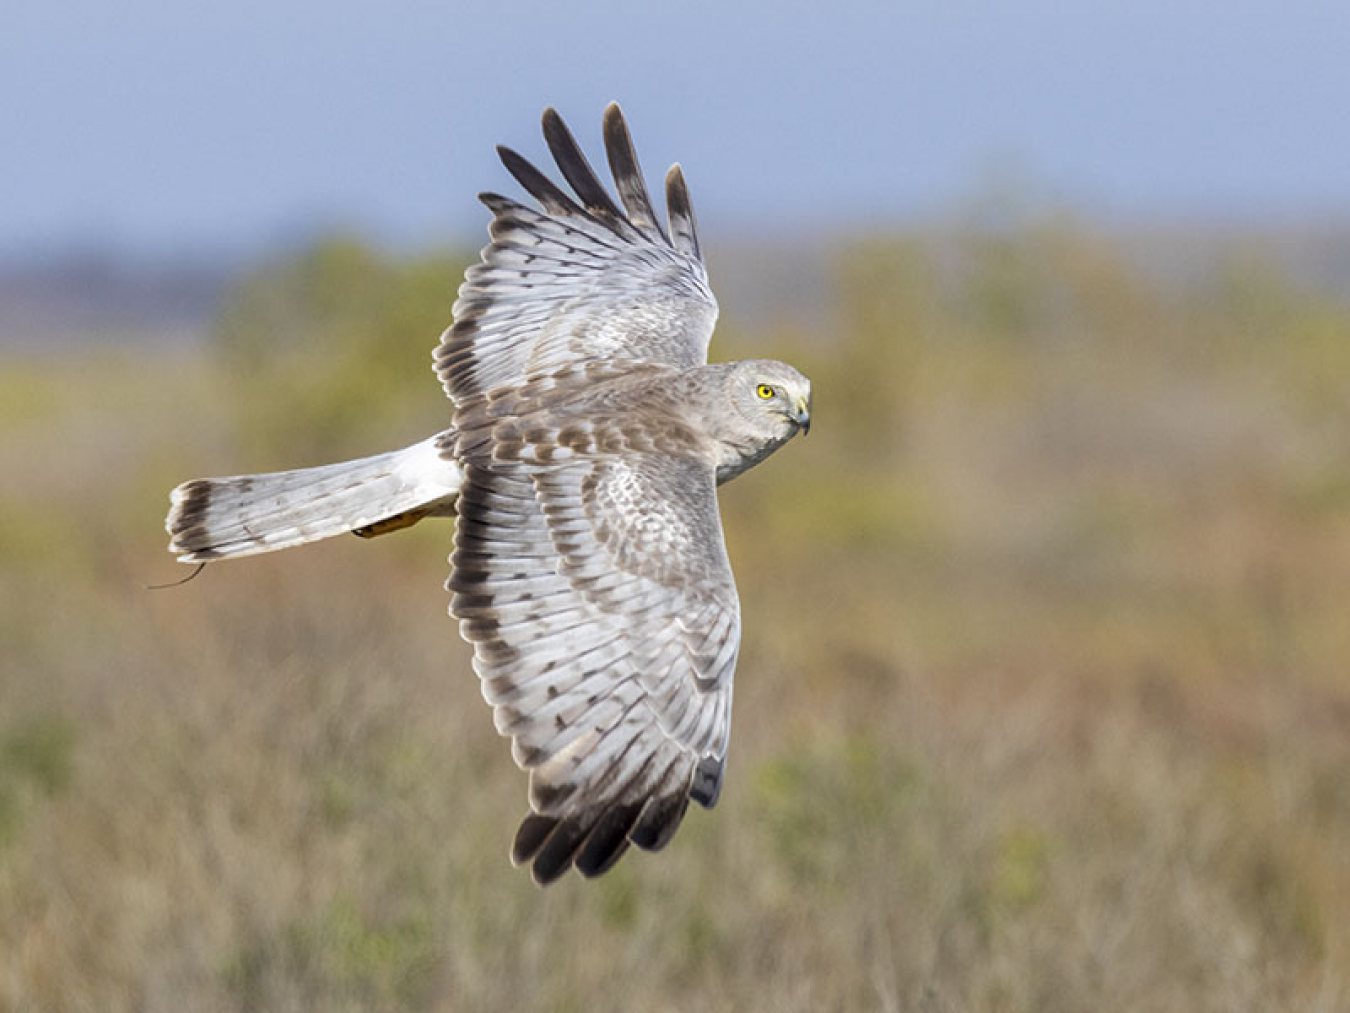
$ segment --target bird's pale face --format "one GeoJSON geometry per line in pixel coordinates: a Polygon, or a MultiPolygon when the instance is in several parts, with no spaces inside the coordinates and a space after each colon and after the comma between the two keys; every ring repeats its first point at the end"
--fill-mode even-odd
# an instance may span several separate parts
{"type": "Polygon", "coordinates": [[[792,366],[772,360],[752,360],[741,364],[736,377],[735,394],[743,413],[762,436],[781,443],[798,432],[809,433],[811,421],[811,382],[792,366]]]}

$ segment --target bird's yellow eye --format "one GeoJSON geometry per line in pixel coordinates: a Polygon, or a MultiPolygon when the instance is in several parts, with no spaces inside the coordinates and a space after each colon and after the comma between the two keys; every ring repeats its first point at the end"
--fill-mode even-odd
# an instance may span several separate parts
{"type": "Polygon", "coordinates": [[[764,400],[768,400],[773,398],[775,394],[775,389],[772,385],[761,383],[756,388],[756,393],[759,398],[764,400]]]}

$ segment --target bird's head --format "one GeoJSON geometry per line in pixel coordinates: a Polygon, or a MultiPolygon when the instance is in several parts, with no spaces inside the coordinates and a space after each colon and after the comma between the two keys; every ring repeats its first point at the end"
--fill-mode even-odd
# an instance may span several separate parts
{"type": "Polygon", "coordinates": [[[748,434],[773,448],[785,443],[799,432],[809,432],[811,427],[811,381],[786,363],[767,359],[749,359],[737,363],[730,375],[730,395],[748,434]]]}
{"type": "Polygon", "coordinates": [[[698,403],[696,427],[702,429],[716,444],[718,484],[723,483],[758,463],[799,433],[809,430],[811,423],[812,390],[810,381],[793,367],[774,360],[745,360],[740,362],[715,364],[688,372],[693,384],[694,402],[698,403]],[[697,381],[717,376],[721,382],[711,386],[697,381]]]}
{"type": "Polygon", "coordinates": [[[792,366],[773,360],[747,360],[737,364],[732,379],[733,397],[743,418],[750,422],[756,434],[777,444],[785,441],[798,432],[809,433],[811,421],[811,382],[792,366]]]}

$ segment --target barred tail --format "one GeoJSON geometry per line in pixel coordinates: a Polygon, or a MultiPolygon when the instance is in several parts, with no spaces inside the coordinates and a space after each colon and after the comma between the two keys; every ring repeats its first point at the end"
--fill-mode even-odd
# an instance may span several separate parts
{"type": "Polygon", "coordinates": [[[404,449],[344,463],[280,472],[187,481],[173,490],[166,528],[171,537],[169,548],[183,562],[197,562],[269,552],[349,532],[370,536],[403,527],[432,514],[451,514],[463,476],[456,462],[440,455],[437,436],[404,449]]]}

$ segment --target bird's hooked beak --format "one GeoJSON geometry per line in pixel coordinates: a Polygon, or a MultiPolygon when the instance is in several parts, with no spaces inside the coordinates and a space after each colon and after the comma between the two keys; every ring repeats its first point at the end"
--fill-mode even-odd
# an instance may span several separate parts
{"type": "Polygon", "coordinates": [[[792,419],[804,436],[809,434],[811,423],[811,399],[809,394],[804,396],[799,396],[795,404],[792,419]]]}

